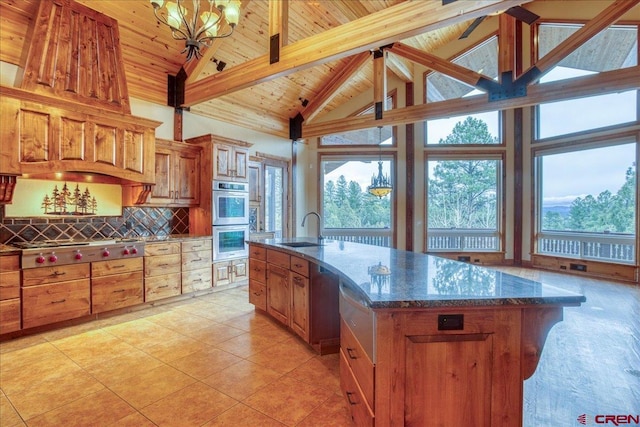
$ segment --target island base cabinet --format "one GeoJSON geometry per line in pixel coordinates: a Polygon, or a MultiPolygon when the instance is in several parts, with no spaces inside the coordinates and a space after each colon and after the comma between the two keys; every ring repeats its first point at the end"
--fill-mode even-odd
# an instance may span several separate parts
{"type": "Polygon", "coordinates": [[[265,311],[267,310],[267,293],[265,285],[253,279],[249,279],[249,302],[255,306],[255,307],[265,311]]]}
{"type": "Polygon", "coordinates": [[[376,424],[383,425],[441,426],[516,427],[522,425],[523,368],[522,357],[527,347],[523,342],[523,308],[498,309],[494,308],[467,309],[469,308],[427,310],[408,312],[385,310],[376,312],[375,409],[376,424]]]}
{"type": "MultiPolygon", "coordinates": [[[[360,427],[370,427],[374,426],[374,416],[371,410],[367,404],[362,392],[347,362],[347,358],[341,349],[340,354],[340,383],[343,394],[348,403],[351,416],[355,426],[360,427]]],[[[424,426],[429,424],[420,424],[424,426]]],[[[416,426],[421,425],[416,423],[416,426]]]]}
{"type": "Polygon", "coordinates": [[[268,265],[267,282],[267,312],[274,318],[286,326],[289,326],[290,310],[290,298],[289,275],[289,270],[284,268],[273,265],[268,265]]]}

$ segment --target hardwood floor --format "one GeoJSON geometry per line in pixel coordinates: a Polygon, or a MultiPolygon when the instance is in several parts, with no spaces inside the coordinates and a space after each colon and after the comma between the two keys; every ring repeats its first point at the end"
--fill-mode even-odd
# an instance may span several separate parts
{"type": "MultiPolygon", "coordinates": [[[[317,356],[297,339],[254,310],[247,302],[247,287],[228,290],[176,303],[0,343],[0,425],[4,427],[44,425],[86,426],[113,425],[159,426],[163,425],[190,426],[350,426],[345,402],[340,394],[337,355],[317,356]]],[[[576,418],[584,414],[591,425],[596,415],[640,414],[640,287],[555,273],[514,268],[500,268],[506,272],[584,294],[588,301],[579,308],[565,308],[564,321],[554,326],[550,332],[537,370],[525,383],[524,427],[580,426],[576,418]]]]}
{"type": "Polygon", "coordinates": [[[564,320],[552,328],[548,336],[538,368],[532,377],[525,381],[524,392],[524,427],[581,425],[577,422],[578,416],[585,414],[592,424],[596,415],[640,415],[640,287],[636,285],[591,279],[564,274],[514,268],[501,268],[501,270],[585,295],[588,300],[580,307],[564,309],[564,320]]]}

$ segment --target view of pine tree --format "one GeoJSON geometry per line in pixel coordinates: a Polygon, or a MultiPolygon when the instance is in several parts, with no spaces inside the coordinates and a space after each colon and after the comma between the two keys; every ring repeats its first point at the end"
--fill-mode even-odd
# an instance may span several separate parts
{"type": "MultiPolygon", "coordinates": [[[[460,228],[495,229],[497,225],[497,176],[498,160],[476,159],[466,160],[440,160],[434,162],[436,166],[429,172],[428,187],[428,228],[460,228]]],[[[445,145],[466,144],[487,144],[496,142],[497,138],[491,135],[485,122],[472,117],[468,117],[463,121],[457,123],[450,134],[445,138],[440,140],[439,144],[445,145]]]]}
{"type": "Polygon", "coordinates": [[[389,197],[380,199],[363,190],[356,181],[347,181],[344,175],[340,175],[337,182],[330,180],[325,183],[324,190],[324,228],[390,228],[391,213],[391,203],[389,197]]]}
{"type": "Polygon", "coordinates": [[[632,234],[636,232],[635,225],[636,170],[630,166],[625,173],[625,184],[614,194],[606,190],[596,196],[590,195],[576,198],[571,205],[568,216],[564,217],[556,212],[547,211],[543,217],[542,230],[565,231],[580,231],[601,233],[605,231],[619,233],[632,234]]]}

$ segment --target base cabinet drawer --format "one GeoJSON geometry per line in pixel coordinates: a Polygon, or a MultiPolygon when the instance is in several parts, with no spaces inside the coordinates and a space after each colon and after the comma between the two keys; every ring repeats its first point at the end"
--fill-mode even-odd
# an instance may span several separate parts
{"type": "Polygon", "coordinates": [[[359,427],[366,426],[374,426],[374,416],[365,399],[355,379],[346,359],[345,355],[341,348],[340,355],[340,379],[341,389],[348,403],[354,425],[359,427]]]}
{"type": "Polygon", "coordinates": [[[91,311],[91,302],[90,279],[83,279],[37,286],[23,287],[23,317],[23,328],[28,328],[89,315],[91,311]]]}
{"type": "Polygon", "coordinates": [[[212,273],[211,266],[207,268],[199,269],[198,270],[186,271],[182,273],[182,293],[187,293],[207,289],[212,287],[212,273]]]}
{"type": "Polygon", "coordinates": [[[255,307],[265,311],[267,310],[267,296],[266,285],[250,278],[249,283],[249,303],[253,304],[255,307]]]}
{"type": "Polygon", "coordinates": [[[3,334],[20,330],[21,328],[21,313],[20,298],[15,298],[13,299],[7,299],[0,302],[0,334],[3,334]]]}
{"type": "Polygon", "coordinates": [[[0,300],[12,299],[20,297],[20,285],[21,287],[20,271],[13,271],[11,272],[4,272],[0,273],[0,300]]]}
{"type": "Polygon", "coordinates": [[[143,274],[141,270],[136,272],[93,278],[92,281],[92,312],[95,314],[143,303],[143,274]]]}
{"type": "Polygon", "coordinates": [[[178,254],[174,254],[155,256],[145,256],[144,263],[144,268],[145,276],[155,276],[174,273],[181,273],[181,256],[179,252],[178,254]]]}
{"type": "Polygon", "coordinates": [[[187,252],[183,252],[181,260],[182,264],[182,271],[201,269],[206,267],[212,264],[212,254],[211,250],[199,250],[201,251],[187,252]]]}
{"type": "Polygon", "coordinates": [[[181,295],[181,273],[174,273],[165,275],[145,278],[145,301],[153,301],[173,296],[181,295]]]}
{"type": "Polygon", "coordinates": [[[340,331],[341,336],[340,341],[341,350],[345,356],[345,360],[353,374],[366,400],[370,407],[374,407],[374,365],[358,341],[345,321],[341,318],[340,331]]]}
{"type": "Polygon", "coordinates": [[[49,267],[33,268],[23,270],[23,281],[22,285],[26,287],[30,286],[59,283],[64,282],[81,279],[90,279],[90,266],[89,262],[84,264],[76,265],[65,265],[49,267]]]}

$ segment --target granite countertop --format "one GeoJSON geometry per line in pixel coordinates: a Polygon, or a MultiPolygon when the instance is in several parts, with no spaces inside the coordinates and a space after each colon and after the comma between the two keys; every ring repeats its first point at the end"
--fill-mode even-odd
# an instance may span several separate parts
{"type": "Polygon", "coordinates": [[[174,234],[172,235],[156,236],[140,237],[139,239],[147,243],[161,242],[172,241],[182,241],[204,239],[210,239],[213,237],[210,235],[180,234],[174,234]]]}
{"type": "Polygon", "coordinates": [[[252,240],[252,244],[275,248],[312,261],[341,276],[341,283],[358,293],[366,304],[374,309],[395,308],[526,305],[578,305],[587,300],[584,296],[489,268],[424,254],[355,243],[325,240],[321,246],[289,247],[285,243],[298,242],[318,243],[317,239],[298,238],[294,239],[274,239],[252,240]]]}

